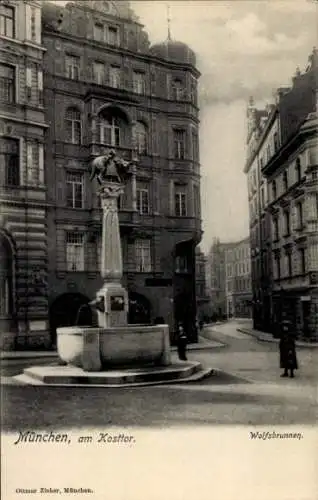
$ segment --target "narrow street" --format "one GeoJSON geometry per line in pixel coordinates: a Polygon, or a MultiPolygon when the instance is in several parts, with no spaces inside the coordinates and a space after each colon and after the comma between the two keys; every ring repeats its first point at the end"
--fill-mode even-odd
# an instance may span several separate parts
{"type": "Polygon", "coordinates": [[[195,353],[195,358],[206,364],[212,365],[213,367],[234,373],[253,382],[262,383],[279,384],[279,386],[289,385],[294,386],[309,386],[316,387],[318,378],[318,349],[304,348],[299,348],[297,352],[299,367],[294,380],[286,379],[280,379],[278,343],[261,342],[253,337],[236,330],[245,323],[234,321],[230,322],[212,327],[206,327],[204,335],[211,339],[219,341],[226,344],[226,347],[216,351],[203,351],[195,353]]]}

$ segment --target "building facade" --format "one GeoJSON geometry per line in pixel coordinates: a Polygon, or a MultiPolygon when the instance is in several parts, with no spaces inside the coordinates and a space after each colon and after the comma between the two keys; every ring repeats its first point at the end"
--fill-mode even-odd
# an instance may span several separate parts
{"type": "Polygon", "coordinates": [[[214,239],[208,255],[208,268],[207,279],[208,291],[211,302],[211,310],[212,308],[211,316],[221,318],[226,317],[226,309],[225,286],[225,259],[224,244],[221,243],[219,239],[214,239]]]}
{"type": "Polygon", "coordinates": [[[136,157],[138,161],[119,204],[119,213],[124,273],[123,284],[129,291],[130,323],[148,323],[162,317],[173,333],[177,322],[181,320],[187,325],[189,338],[195,340],[196,297],[195,292],[195,248],[201,238],[201,230],[197,87],[198,74],[194,53],[184,43],[170,41],[151,46],[147,35],[126,1],[86,1],[68,3],[65,7],[43,4],[43,43],[46,49],[44,60],[44,98],[46,119],[50,126],[46,136],[45,162],[48,190],[48,269],[50,334],[54,343],[56,326],[74,323],[79,306],[92,299],[102,284],[100,275],[101,209],[95,185],[89,182],[88,165],[93,158],[114,148],[118,154],[128,160],[136,157]]]}
{"type": "Polygon", "coordinates": [[[251,318],[252,300],[251,273],[251,264],[250,243],[249,238],[245,238],[237,242],[221,242],[217,239],[213,242],[208,256],[210,281],[209,282],[209,292],[212,305],[212,316],[219,318],[244,317],[251,318]]]}
{"type": "MultiPolygon", "coordinates": [[[[266,265],[271,267],[269,283],[270,297],[270,322],[266,325],[273,334],[279,334],[279,326],[283,318],[288,318],[292,323],[296,333],[306,339],[318,337],[317,277],[318,267],[318,225],[318,205],[317,158],[318,144],[317,97],[318,63],[317,51],[314,49],[306,69],[302,74],[298,69],[290,88],[279,89],[276,104],[271,107],[262,127],[258,131],[254,149],[250,150],[246,170],[250,183],[254,164],[258,164],[260,180],[256,189],[259,201],[263,197],[261,186],[264,186],[264,218],[266,222],[266,238],[262,237],[260,257],[260,267],[266,273],[266,265]]],[[[264,311],[264,299],[265,291],[264,282],[253,281],[254,297],[260,291],[255,309],[259,308],[264,311]]],[[[257,328],[265,329],[264,319],[260,313],[257,317],[257,328]]],[[[252,260],[255,254],[256,244],[252,248],[252,260]]],[[[250,204],[250,218],[252,217],[250,204]]]]}
{"type": "Polygon", "coordinates": [[[250,243],[249,238],[246,238],[241,241],[229,244],[224,249],[225,256],[224,260],[225,264],[225,288],[226,310],[226,314],[228,318],[236,317],[241,318],[251,318],[252,302],[251,269],[250,243]]]}
{"type": "Polygon", "coordinates": [[[196,283],[196,295],[197,313],[197,317],[199,321],[210,316],[211,314],[211,302],[208,289],[207,274],[207,267],[208,260],[206,256],[199,247],[196,247],[196,253],[195,251],[196,261],[196,267],[195,271],[196,275],[195,279],[196,283]]]}
{"type": "Polygon", "coordinates": [[[48,328],[47,269],[47,197],[46,180],[44,172],[44,139],[47,128],[43,104],[43,56],[45,52],[41,37],[41,3],[37,0],[7,0],[0,3],[0,99],[1,103],[0,120],[0,277],[0,317],[1,347],[5,349],[16,348],[20,346],[49,345],[48,328]]]}

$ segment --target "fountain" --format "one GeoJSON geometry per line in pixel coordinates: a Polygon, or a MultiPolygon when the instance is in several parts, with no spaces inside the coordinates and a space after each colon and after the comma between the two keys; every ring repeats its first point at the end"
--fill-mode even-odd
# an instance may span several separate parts
{"type": "Polygon", "coordinates": [[[92,162],[90,180],[96,179],[103,212],[102,221],[101,273],[103,285],[89,305],[96,310],[98,326],[71,326],[57,328],[57,349],[60,360],[60,366],[32,367],[24,370],[24,374],[28,379],[37,380],[43,383],[58,385],[66,384],[121,385],[151,382],[187,380],[192,377],[206,376],[207,372],[201,369],[200,363],[194,362],[172,363],[168,325],[163,324],[147,325],[132,325],[127,323],[128,311],[128,293],[121,283],[123,275],[123,266],[118,214],[118,197],[123,193],[125,184],[130,175],[131,168],[135,161],[128,162],[117,156],[115,151],[111,150],[107,155],[95,158],[92,162]]]}

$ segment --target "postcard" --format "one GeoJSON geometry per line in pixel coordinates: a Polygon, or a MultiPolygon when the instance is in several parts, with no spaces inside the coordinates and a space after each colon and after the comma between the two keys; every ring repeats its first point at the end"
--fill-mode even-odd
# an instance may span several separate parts
{"type": "Polygon", "coordinates": [[[0,0],[0,220],[1,488],[3,500],[57,499],[108,500],[318,500],[317,446],[318,314],[318,68],[317,34],[318,4],[317,0],[130,0],[0,0]]]}

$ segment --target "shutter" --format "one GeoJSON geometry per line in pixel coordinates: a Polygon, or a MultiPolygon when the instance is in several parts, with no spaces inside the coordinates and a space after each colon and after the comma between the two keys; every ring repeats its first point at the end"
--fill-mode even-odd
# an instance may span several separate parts
{"type": "Polygon", "coordinates": [[[151,66],[150,69],[150,91],[152,96],[155,96],[156,94],[156,68],[153,66],[151,66]]]}
{"type": "Polygon", "coordinates": [[[124,26],[123,43],[125,49],[129,48],[129,31],[127,27],[125,26],[124,26]]]}
{"type": "Polygon", "coordinates": [[[44,155],[43,144],[39,144],[38,152],[39,156],[39,184],[42,185],[44,184],[44,155]]]}
{"type": "Polygon", "coordinates": [[[41,10],[40,8],[36,8],[35,11],[35,20],[36,38],[36,42],[40,44],[41,44],[41,10]]]}
{"type": "Polygon", "coordinates": [[[174,198],[174,184],[173,180],[170,179],[169,182],[169,215],[173,216],[175,215],[174,198]]]}
{"type": "Polygon", "coordinates": [[[167,89],[166,94],[168,99],[171,99],[172,95],[172,83],[171,74],[168,73],[166,76],[166,81],[167,89]]]}
{"type": "Polygon", "coordinates": [[[157,118],[156,116],[152,116],[151,119],[151,130],[152,146],[151,144],[152,149],[151,153],[154,155],[157,155],[158,153],[158,145],[157,126],[157,118]]]}
{"type": "Polygon", "coordinates": [[[32,184],[32,162],[32,158],[33,146],[31,143],[27,143],[27,183],[30,184],[28,183],[32,184]]]}
{"type": "Polygon", "coordinates": [[[28,87],[32,87],[32,69],[31,67],[27,67],[26,70],[26,86],[28,87]]]}
{"type": "Polygon", "coordinates": [[[26,4],[25,5],[26,10],[25,23],[25,36],[27,40],[32,40],[31,25],[32,9],[30,5],[26,4]]]}
{"type": "Polygon", "coordinates": [[[39,91],[43,91],[43,72],[42,70],[38,70],[38,89],[39,91]]]}
{"type": "Polygon", "coordinates": [[[124,60],[123,73],[123,78],[122,76],[123,81],[123,85],[124,89],[129,90],[131,89],[132,85],[131,86],[130,68],[127,59],[124,60]]]}
{"type": "Polygon", "coordinates": [[[64,192],[65,187],[64,178],[64,173],[63,169],[57,167],[56,172],[56,197],[57,201],[60,205],[64,205],[65,191],[64,192]]]}
{"type": "Polygon", "coordinates": [[[297,215],[297,207],[295,206],[293,206],[291,212],[291,227],[292,231],[296,230],[298,224],[297,215]]]}
{"type": "Polygon", "coordinates": [[[160,182],[158,178],[154,178],[153,183],[153,189],[152,194],[153,192],[152,198],[153,208],[153,212],[159,214],[161,209],[160,206],[160,182]]]}
{"type": "Polygon", "coordinates": [[[24,152],[25,152],[24,147],[25,142],[23,138],[20,138],[19,153],[20,174],[20,185],[22,186],[26,184],[26,177],[25,172],[26,174],[26,169],[24,166],[24,157],[25,159],[24,152]]]}

